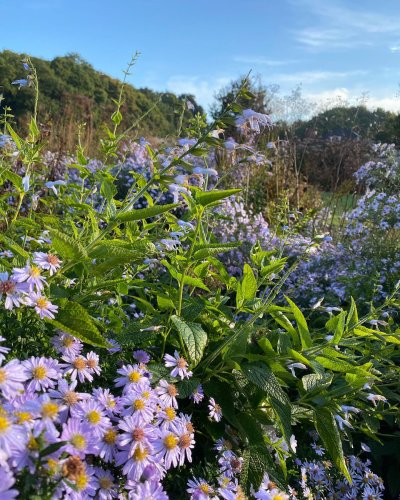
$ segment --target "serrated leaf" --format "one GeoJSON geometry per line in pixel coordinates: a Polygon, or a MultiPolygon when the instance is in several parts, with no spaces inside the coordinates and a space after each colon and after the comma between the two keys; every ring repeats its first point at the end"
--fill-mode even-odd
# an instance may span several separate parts
{"type": "Polygon", "coordinates": [[[292,300],[286,296],[284,297],[288,302],[297,324],[298,330],[300,337],[302,348],[305,349],[312,347],[312,341],[306,320],[304,316],[300,310],[292,300]]]}
{"type": "Polygon", "coordinates": [[[242,284],[242,292],[244,300],[250,301],[254,299],[256,295],[257,289],[257,281],[254,275],[252,268],[247,264],[244,265],[242,284]]]}
{"type": "Polygon", "coordinates": [[[241,482],[249,494],[252,485],[255,491],[259,488],[265,473],[267,472],[270,478],[277,486],[285,491],[285,487],[271,455],[265,444],[259,444],[250,446],[244,450],[243,457],[243,462],[241,474],[241,482]]]}
{"type": "Polygon", "coordinates": [[[195,247],[195,251],[193,255],[193,260],[198,260],[206,258],[213,255],[217,255],[226,252],[230,251],[240,246],[242,242],[233,242],[235,243],[220,244],[222,243],[204,245],[195,247]]]}
{"type": "Polygon", "coordinates": [[[174,314],[171,319],[179,333],[186,347],[191,360],[196,366],[202,358],[207,342],[207,333],[203,329],[201,325],[194,323],[184,321],[174,314]]]}
{"type": "Polygon", "coordinates": [[[321,390],[329,387],[332,382],[333,378],[333,374],[307,374],[302,377],[301,381],[305,391],[310,392],[316,390],[316,389],[321,390]]]}
{"type": "Polygon", "coordinates": [[[55,229],[50,229],[50,235],[52,242],[52,246],[61,257],[62,259],[73,260],[77,263],[87,259],[87,255],[86,251],[79,241],[64,233],[55,229]]]}
{"type": "Polygon", "coordinates": [[[48,320],[53,326],[62,330],[72,335],[89,344],[100,347],[108,348],[110,345],[103,337],[97,328],[92,318],[84,307],[77,303],[69,300],[62,300],[55,320],[48,320]]]}
{"type": "Polygon", "coordinates": [[[137,221],[153,217],[169,211],[180,205],[178,204],[167,204],[165,205],[156,205],[142,209],[132,210],[128,212],[120,213],[116,215],[115,220],[119,222],[126,222],[137,221]]]}
{"type": "Polygon", "coordinates": [[[18,254],[25,259],[29,259],[30,258],[30,254],[23,249],[20,245],[13,240],[7,236],[3,234],[0,234],[0,241],[4,241],[3,242],[9,250],[13,251],[13,252],[18,254]]]}
{"type": "Polygon", "coordinates": [[[291,408],[290,401],[287,395],[283,390],[274,374],[267,364],[260,362],[250,363],[242,365],[242,370],[250,382],[251,382],[264,391],[271,406],[277,414],[281,430],[286,441],[289,443],[291,435],[291,408]]]}
{"type": "Polygon", "coordinates": [[[337,468],[343,473],[347,480],[351,483],[351,477],[348,471],[344,458],[340,434],[337,427],[333,414],[326,408],[318,408],[314,413],[315,426],[318,433],[328,452],[337,468]]]}
{"type": "Polygon", "coordinates": [[[205,192],[197,192],[195,198],[198,203],[203,206],[206,206],[238,193],[242,190],[240,189],[230,189],[228,190],[216,190],[205,192]]]}

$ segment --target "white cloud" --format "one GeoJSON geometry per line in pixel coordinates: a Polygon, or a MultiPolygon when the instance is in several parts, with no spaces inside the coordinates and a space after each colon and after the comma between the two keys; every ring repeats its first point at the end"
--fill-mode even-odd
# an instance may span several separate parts
{"type": "Polygon", "coordinates": [[[299,60],[274,60],[266,58],[262,56],[235,56],[233,59],[234,61],[250,65],[256,65],[267,66],[271,67],[284,66],[290,64],[302,62],[299,60]]]}
{"type": "Polygon", "coordinates": [[[400,45],[396,45],[389,47],[389,50],[393,53],[400,52],[400,45]]]}
{"type": "Polygon", "coordinates": [[[209,80],[201,79],[200,77],[196,77],[180,75],[176,75],[168,79],[166,86],[167,90],[171,91],[177,94],[187,93],[192,94],[196,97],[196,101],[206,109],[213,103],[215,93],[228,84],[233,78],[227,77],[220,77],[209,80]]]}
{"type": "Polygon", "coordinates": [[[285,74],[277,74],[270,77],[271,81],[274,81],[278,83],[291,83],[298,84],[296,83],[312,84],[323,81],[330,80],[340,80],[355,76],[360,76],[365,75],[369,72],[362,70],[355,70],[353,71],[311,71],[297,72],[285,74]]]}

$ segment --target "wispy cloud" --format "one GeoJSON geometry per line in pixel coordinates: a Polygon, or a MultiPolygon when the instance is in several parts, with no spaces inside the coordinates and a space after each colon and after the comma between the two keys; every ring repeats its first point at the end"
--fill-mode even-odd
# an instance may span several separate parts
{"type": "Polygon", "coordinates": [[[389,50],[393,53],[400,52],[400,45],[394,45],[390,47],[389,46],[389,50]]]}
{"type": "Polygon", "coordinates": [[[299,60],[277,60],[269,59],[265,57],[261,56],[236,56],[232,59],[236,62],[242,63],[250,65],[264,66],[275,67],[283,66],[302,62],[299,60]]]}
{"type": "Polygon", "coordinates": [[[352,71],[310,71],[296,72],[272,75],[270,79],[280,83],[297,83],[312,84],[324,81],[328,81],[342,80],[356,76],[366,75],[369,72],[362,70],[354,70],[352,71]]]}
{"type": "Polygon", "coordinates": [[[295,37],[298,42],[314,49],[337,48],[371,45],[385,37],[395,36],[400,30],[400,19],[397,8],[395,15],[383,14],[379,9],[379,5],[373,9],[368,9],[368,5],[364,4],[357,8],[336,0],[296,0],[296,5],[301,5],[309,11],[311,15],[316,16],[316,23],[302,29],[295,31],[295,37]]]}

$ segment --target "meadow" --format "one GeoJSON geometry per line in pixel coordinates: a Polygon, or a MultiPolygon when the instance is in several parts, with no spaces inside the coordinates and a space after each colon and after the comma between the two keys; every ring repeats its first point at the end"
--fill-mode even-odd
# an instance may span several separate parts
{"type": "Polygon", "coordinates": [[[108,124],[96,131],[97,148],[86,143],[84,126],[76,128],[74,150],[55,150],[40,120],[40,80],[33,62],[26,57],[17,69],[22,76],[12,82],[20,96],[31,91],[34,106],[25,127],[17,127],[10,108],[4,107],[0,140],[0,499],[196,499],[369,499],[398,498],[400,491],[399,403],[400,153],[395,144],[368,142],[368,158],[345,178],[353,183],[348,193],[338,189],[339,171],[325,191],[307,183],[302,172],[308,168],[308,149],[301,165],[291,160],[296,141],[277,132],[282,124],[249,106],[255,98],[248,80],[243,80],[225,103],[208,117],[185,96],[177,104],[176,133],[149,141],[135,134],[131,122],[123,120],[125,83],[121,83],[108,124]]]}

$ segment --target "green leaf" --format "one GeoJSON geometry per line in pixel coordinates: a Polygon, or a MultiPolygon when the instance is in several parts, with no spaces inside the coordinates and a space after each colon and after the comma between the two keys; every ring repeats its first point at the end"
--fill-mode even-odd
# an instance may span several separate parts
{"type": "Polygon", "coordinates": [[[22,177],[15,173],[10,170],[3,170],[0,175],[12,183],[17,189],[17,190],[21,192],[24,191],[22,179],[22,177]]]}
{"type": "Polygon", "coordinates": [[[179,393],[177,397],[180,399],[186,398],[190,396],[196,388],[200,385],[201,381],[200,380],[195,378],[190,378],[192,379],[185,379],[181,381],[177,384],[178,392],[179,393]]]}
{"type": "Polygon", "coordinates": [[[77,263],[87,259],[87,255],[86,251],[79,241],[64,233],[55,229],[50,229],[50,235],[52,242],[52,246],[61,257],[61,258],[69,260],[73,260],[77,263]]]}
{"type": "Polygon", "coordinates": [[[243,454],[243,462],[241,474],[241,482],[245,487],[247,493],[250,493],[251,484],[256,491],[259,488],[265,473],[268,473],[272,481],[276,483],[278,487],[285,490],[285,487],[279,474],[277,471],[273,458],[266,445],[260,444],[258,445],[253,445],[246,448],[243,454]]]}
{"type": "Polygon", "coordinates": [[[336,316],[337,320],[336,326],[333,338],[331,342],[331,343],[336,344],[335,345],[339,343],[344,333],[345,329],[345,323],[347,314],[346,311],[342,311],[336,316]]]}
{"type": "Polygon", "coordinates": [[[346,465],[343,452],[340,434],[337,427],[334,417],[330,410],[326,408],[317,408],[314,412],[315,427],[334,463],[339,470],[343,473],[347,480],[351,483],[351,478],[346,465]]]}
{"type": "Polygon", "coordinates": [[[230,189],[228,190],[216,190],[204,192],[197,192],[195,198],[198,203],[203,206],[206,206],[238,193],[242,190],[240,189],[230,189]]]}
{"type": "Polygon", "coordinates": [[[302,348],[305,349],[312,347],[312,341],[306,320],[304,316],[300,310],[293,301],[286,296],[285,297],[290,307],[296,321],[300,337],[302,348]]]}
{"type": "Polygon", "coordinates": [[[302,377],[301,381],[305,391],[310,392],[316,390],[316,389],[321,390],[329,387],[332,382],[333,378],[333,374],[307,374],[302,377]]]}
{"type": "Polygon", "coordinates": [[[203,245],[197,245],[194,252],[193,257],[194,260],[198,260],[206,258],[212,255],[217,255],[221,253],[230,251],[240,246],[242,242],[234,242],[225,244],[220,243],[203,245]]]}
{"type": "Polygon", "coordinates": [[[13,240],[7,236],[3,234],[0,234],[0,241],[3,241],[7,248],[14,252],[18,254],[25,259],[29,259],[30,258],[30,254],[23,249],[20,245],[13,240]]]}
{"type": "Polygon", "coordinates": [[[86,309],[76,302],[64,299],[60,301],[61,303],[55,320],[47,320],[56,328],[58,328],[76,337],[89,344],[100,347],[108,348],[110,345],[103,337],[97,328],[92,318],[89,314],[86,309]]]}
{"type": "Polygon", "coordinates": [[[254,275],[252,268],[247,264],[245,263],[243,273],[243,279],[241,283],[242,285],[242,292],[244,300],[248,300],[249,301],[254,299],[256,295],[257,289],[257,281],[254,275]]]}
{"type": "Polygon", "coordinates": [[[207,335],[200,324],[193,323],[184,321],[174,314],[171,319],[179,333],[188,351],[191,360],[196,366],[202,358],[207,342],[207,335]]]}
{"type": "Polygon", "coordinates": [[[283,390],[274,374],[267,364],[260,362],[250,363],[242,365],[242,370],[250,382],[251,382],[265,392],[267,398],[277,415],[284,438],[289,443],[291,435],[291,408],[290,401],[287,395],[283,390]]]}
{"type": "Polygon", "coordinates": [[[154,205],[154,206],[141,209],[134,210],[127,212],[120,213],[116,215],[115,220],[119,222],[126,222],[137,221],[156,216],[174,209],[180,204],[167,204],[165,205],[154,205]]]}

